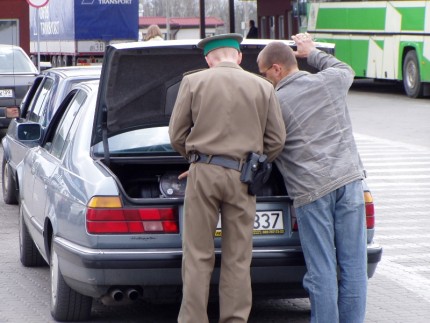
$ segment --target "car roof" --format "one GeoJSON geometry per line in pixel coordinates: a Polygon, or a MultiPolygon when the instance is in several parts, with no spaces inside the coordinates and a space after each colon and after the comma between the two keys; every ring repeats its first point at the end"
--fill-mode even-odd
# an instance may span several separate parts
{"type": "Polygon", "coordinates": [[[23,49],[19,46],[18,46],[10,44],[0,44],[0,48],[4,49],[5,48],[19,49],[23,49]]]}
{"type": "Polygon", "coordinates": [[[43,71],[42,74],[57,74],[64,78],[74,77],[85,76],[100,75],[101,71],[101,65],[99,66],[81,66],[61,67],[51,68],[43,71]]]}
{"type": "Polygon", "coordinates": [[[0,44],[0,51],[1,55],[10,53],[14,55],[19,52],[19,59],[15,60],[15,63],[10,66],[4,66],[2,67],[10,70],[8,74],[22,75],[27,74],[35,75],[39,74],[38,70],[31,60],[27,53],[19,46],[8,44],[0,44]],[[18,65],[20,68],[17,69],[18,65]]]}

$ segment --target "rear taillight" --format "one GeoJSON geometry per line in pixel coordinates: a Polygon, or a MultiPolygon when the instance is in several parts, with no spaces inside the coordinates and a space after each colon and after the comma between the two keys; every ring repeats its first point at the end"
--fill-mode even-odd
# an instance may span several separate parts
{"type": "Polygon", "coordinates": [[[132,234],[165,233],[178,233],[179,231],[177,208],[168,207],[134,208],[124,208],[119,197],[93,197],[88,204],[86,219],[86,225],[88,233],[93,234],[132,234]]]}
{"type": "Polygon", "coordinates": [[[364,194],[365,207],[366,217],[366,221],[367,229],[373,229],[375,224],[375,214],[374,207],[373,198],[370,192],[369,191],[365,191],[364,194]]]}
{"type": "MultiPolygon", "coordinates": [[[[375,225],[375,214],[374,207],[373,198],[370,192],[365,190],[364,194],[365,206],[366,219],[366,223],[367,229],[373,229],[375,225]]],[[[293,231],[298,231],[298,224],[294,208],[291,208],[291,226],[293,231]]]]}
{"type": "Polygon", "coordinates": [[[298,224],[296,215],[295,210],[292,206],[290,209],[291,219],[291,225],[292,231],[298,231],[298,224]]]}

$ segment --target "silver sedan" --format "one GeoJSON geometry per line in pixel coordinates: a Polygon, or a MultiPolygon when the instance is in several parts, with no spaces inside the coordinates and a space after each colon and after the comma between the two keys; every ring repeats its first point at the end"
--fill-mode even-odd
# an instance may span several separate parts
{"type": "MultiPolygon", "coordinates": [[[[21,261],[24,266],[51,265],[51,313],[56,320],[72,321],[89,319],[93,297],[106,302],[124,303],[137,299],[179,299],[181,295],[181,241],[185,180],[178,180],[178,174],[188,169],[188,163],[171,148],[167,131],[167,127],[183,73],[206,67],[202,54],[196,47],[198,40],[149,43],[118,44],[107,48],[100,80],[78,84],[65,99],[42,137],[40,124],[27,124],[17,127],[18,136],[24,140],[39,140],[39,146],[29,150],[22,163],[18,166],[21,203],[20,208],[20,243],[21,261]]],[[[306,270],[293,209],[280,174],[274,169],[266,185],[257,195],[257,212],[255,218],[251,272],[254,297],[307,297],[302,285],[303,276],[306,270]]],[[[367,196],[368,240],[368,274],[372,276],[381,257],[381,247],[372,244],[374,225],[373,201],[366,187],[363,193],[367,196]]],[[[267,41],[261,40],[248,41],[241,45],[245,59],[241,66],[252,71],[256,70],[256,56],[267,41]]],[[[221,224],[214,234],[216,260],[212,283],[216,285],[218,281],[222,229],[221,224]]],[[[211,292],[216,293],[217,289],[212,287],[211,292]]]]}

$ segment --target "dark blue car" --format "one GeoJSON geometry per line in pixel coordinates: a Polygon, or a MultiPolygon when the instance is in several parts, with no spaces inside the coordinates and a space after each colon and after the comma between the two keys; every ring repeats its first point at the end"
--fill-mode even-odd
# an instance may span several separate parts
{"type": "Polygon", "coordinates": [[[9,119],[10,123],[7,132],[2,141],[4,151],[2,165],[2,186],[4,202],[8,204],[16,204],[19,196],[16,171],[16,167],[23,159],[27,149],[38,144],[36,141],[21,141],[16,139],[16,131],[17,125],[25,123],[38,123],[45,129],[62,100],[70,90],[72,86],[80,82],[90,80],[99,79],[101,70],[100,66],[94,67],[71,67],[55,68],[46,70],[36,77],[32,86],[26,94],[20,106],[20,116],[17,118],[9,119]]]}

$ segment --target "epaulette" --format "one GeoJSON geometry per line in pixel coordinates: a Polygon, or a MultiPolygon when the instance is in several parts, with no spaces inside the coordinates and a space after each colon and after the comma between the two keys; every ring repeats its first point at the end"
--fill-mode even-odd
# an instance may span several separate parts
{"type": "Polygon", "coordinates": [[[194,73],[202,71],[208,69],[206,68],[201,68],[203,69],[199,69],[188,71],[184,73],[183,72],[183,76],[189,75],[194,73]]]}

